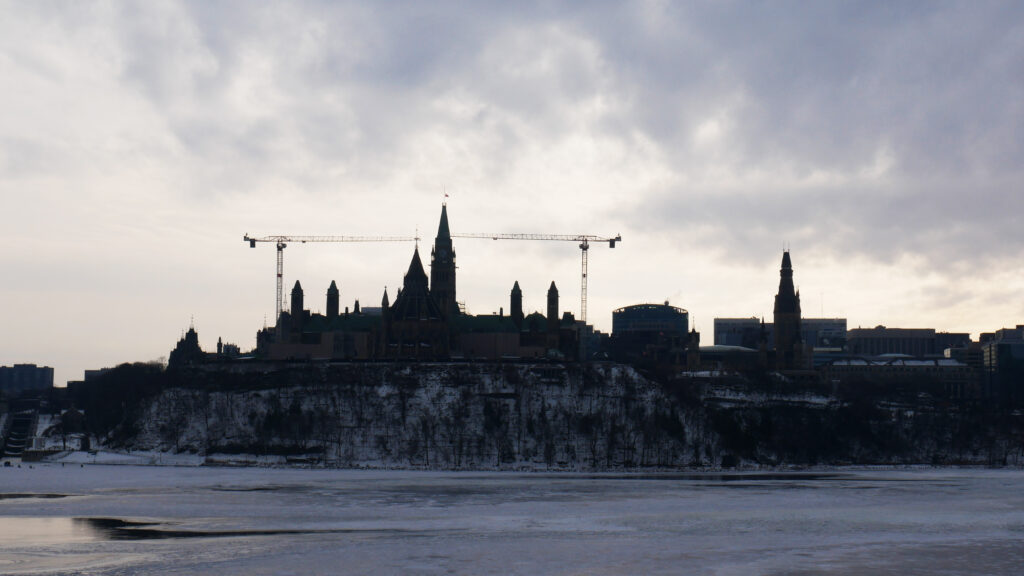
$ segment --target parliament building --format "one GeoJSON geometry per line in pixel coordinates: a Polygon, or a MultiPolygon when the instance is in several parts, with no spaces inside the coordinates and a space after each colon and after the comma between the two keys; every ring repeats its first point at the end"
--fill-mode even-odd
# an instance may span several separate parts
{"type": "Polygon", "coordinates": [[[339,308],[340,294],[336,282],[332,282],[326,293],[325,314],[311,313],[305,306],[305,292],[297,280],[291,292],[290,310],[282,311],[277,325],[260,331],[257,338],[257,356],[273,360],[415,360],[419,361],[528,359],[541,358],[564,360],[579,360],[581,335],[587,328],[568,312],[560,315],[558,290],[553,281],[548,289],[546,315],[537,312],[524,316],[521,287],[515,282],[510,292],[508,314],[467,315],[456,300],[456,257],[450,232],[446,205],[442,205],[439,227],[431,252],[429,277],[416,246],[400,288],[392,299],[385,289],[379,308],[362,308],[357,300],[352,310],[339,308]]]}

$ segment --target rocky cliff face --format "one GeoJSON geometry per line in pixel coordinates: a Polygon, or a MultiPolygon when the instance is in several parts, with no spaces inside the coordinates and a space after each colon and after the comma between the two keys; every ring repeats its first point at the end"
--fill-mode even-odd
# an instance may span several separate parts
{"type": "Polygon", "coordinates": [[[760,386],[741,380],[653,382],[627,366],[611,364],[571,365],[547,364],[381,364],[210,366],[177,373],[160,392],[143,400],[106,440],[133,449],[286,456],[338,466],[423,467],[446,469],[517,468],[594,470],[657,467],[661,468],[748,465],[960,463],[996,464],[1024,462],[1021,451],[1022,426],[1020,415],[979,406],[954,406],[924,397],[909,404],[884,397],[852,398],[812,387],[760,386]]]}

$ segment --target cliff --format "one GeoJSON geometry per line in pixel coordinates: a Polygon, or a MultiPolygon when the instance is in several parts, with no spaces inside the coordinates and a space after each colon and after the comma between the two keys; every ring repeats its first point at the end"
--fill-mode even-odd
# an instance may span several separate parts
{"type": "Polygon", "coordinates": [[[755,383],[743,378],[654,382],[626,365],[603,363],[584,365],[564,364],[368,363],[310,364],[210,365],[161,374],[162,381],[94,431],[107,446],[144,450],[190,452],[207,455],[244,454],[347,467],[419,467],[449,469],[516,468],[593,470],[751,465],[876,464],[1018,464],[1024,461],[1021,439],[1024,426],[1020,413],[974,402],[955,403],[927,394],[860,394],[781,382],[755,383]]]}

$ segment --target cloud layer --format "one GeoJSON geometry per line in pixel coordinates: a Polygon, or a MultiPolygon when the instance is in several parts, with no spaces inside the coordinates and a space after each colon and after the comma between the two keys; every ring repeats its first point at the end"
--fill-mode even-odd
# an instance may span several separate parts
{"type": "MultiPolygon", "coordinates": [[[[78,377],[81,369],[165,355],[193,316],[206,347],[222,336],[247,348],[273,306],[273,249],[249,251],[241,234],[392,234],[432,236],[443,191],[449,192],[452,227],[458,231],[623,234],[622,246],[591,252],[590,320],[608,330],[613,307],[668,299],[689,309],[710,340],[712,317],[770,314],[780,249],[791,246],[808,314],[846,315],[852,325],[915,325],[976,332],[1022,322],[1023,210],[1024,19],[1016,3],[907,3],[894,6],[790,3],[678,3],[650,1],[624,3],[317,3],[6,3],[0,21],[0,104],[6,112],[0,131],[1,266],[5,269],[0,363],[31,361],[58,367],[58,380],[78,377]]],[[[569,244],[506,244],[459,241],[460,293],[472,312],[497,311],[515,279],[524,286],[527,307],[541,308],[548,281],[558,282],[566,309],[578,310],[579,252],[569,244]]],[[[411,246],[307,245],[287,251],[286,279],[301,279],[315,308],[332,278],[342,284],[343,300],[378,301],[384,287],[399,284],[411,246]]]]}

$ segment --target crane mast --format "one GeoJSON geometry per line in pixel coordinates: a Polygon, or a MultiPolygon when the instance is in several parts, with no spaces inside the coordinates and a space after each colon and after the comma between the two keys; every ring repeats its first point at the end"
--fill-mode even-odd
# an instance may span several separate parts
{"type": "Polygon", "coordinates": [[[621,234],[614,237],[605,237],[590,235],[539,234],[503,233],[498,234],[492,233],[464,233],[462,234],[450,234],[454,238],[470,238],[500,240],[532,240],[565,241],[579,242],[579,247],[581,251],[581,319],[585,324],[587,315],[588,257],[588,253],[591,242],[607,242],[610,248],[614,248],[617,242],[621,242],[621,234]]]}
{"type": "Polygon", "coordinates": [[[338,236],[294,235],[279,235],[256,237],[251,237],[246,233],[242,239],[249,244],[251,248],[255,248],[257,243],[274,243],[276,247],[276,296],[275,325],[278,331],[282,330],[280,319],[283,307],[283,296],[284,292],[283,279],[283,252],[289,242],[308,243],[366,242],[397,242],[418,241],[419,237],[391,236],[338,236]]]}

